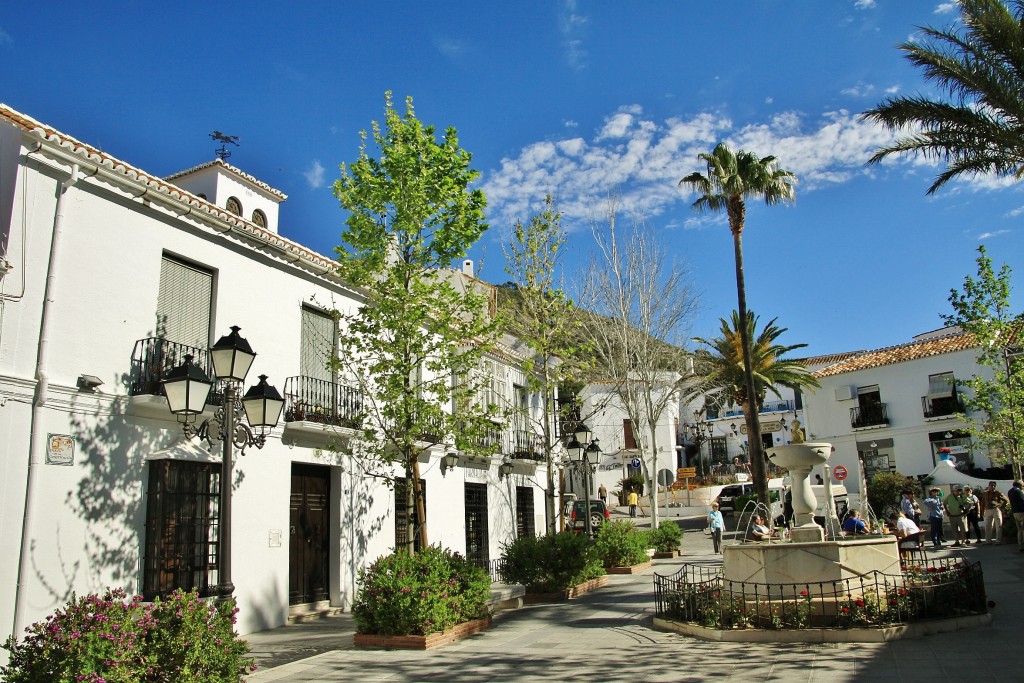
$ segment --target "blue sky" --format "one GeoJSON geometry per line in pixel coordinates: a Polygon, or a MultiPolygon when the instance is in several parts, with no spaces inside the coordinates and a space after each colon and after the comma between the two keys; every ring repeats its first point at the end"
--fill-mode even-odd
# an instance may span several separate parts
{"type": "Polygon", "coordinates": [[[895,48],[921,25],[946,26],[957,18],[953,3],[930,0],[650,1],[460,2],[177,3],[163,6],[139,2],[52,2],[43,13],[21,2],[0,9],[0,101],[154,174],[167,175],[214,158],[213,129],[241,137],[230,162],[288,194],[281,216],[281,233],[326,255],[338,244],[345,217],[330,191],[340,163],[357,158],[360,131],[383,116],[383,92],[392,90],[397,103],[412,95],[419,119],[440,129],[456,127],[488,197],[490,230],[472,253],[488,282],[507,281],[501,247],[515,218],[527,219],[548,192],[557,197],[570,238],[565,263],[568,278],[591,252],[590,228],[614,193],[624,211],[643,216],[702,294],[702,310],[688,334],[710,337],[736,304],[732,245],[724,216],[697,216],[676,181],[701,167],[696,157],[721,140],[761,155],[774,155],[800,178],[794,207],[749,206],[744,242],[749,306],[766,320],[778,316],[786,343],[807,343],[806,355],[893,345],[940,326],[949,290],[975,271],[976,248],[983,242],[995,262],[1015,269],[1018,308],[1024,286],[1024,185],[988,178],[960,180],[931,198],[924,196],[937,167],[909,159],[868,168],[865,162],[887,133],[858,120],[858,114],[892,93],[933,92],[895,48]]]}

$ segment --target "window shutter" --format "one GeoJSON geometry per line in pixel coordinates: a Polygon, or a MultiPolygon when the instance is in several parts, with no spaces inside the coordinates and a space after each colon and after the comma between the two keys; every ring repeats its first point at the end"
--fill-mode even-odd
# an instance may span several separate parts
{"type": "Polygon", "coordinates": [[[334,381],[333,373],[328,366],[328,361],[336,353],[337,329],[334,319],[322,312],[315,309],[303,306],[301,313],[302,318],[301,326],[300,375],[326,381],[334,381]]]}
{"type": "Polygon", "coordinates": [[[948,372],[929,376],[929,381],[928,398],[932,399],[952,397],[954,388],[952,381],[954,376],[952,372],[948,372]]]}
{"type": "Polygon", "coordinates": [[[213,272],[165,256],[161,262],[160,285],[157,306],[157,336],[170,341],[205,349],[210,345],[210,323],[212,306],[213,272]]]}
{"type": "Polygon", "coordinates": [[[625,448],[628,449],[636,449],[637,447],[633,432],[633,427],[631,422],[628,418],[623,420],[623,428],[625,448]]]}

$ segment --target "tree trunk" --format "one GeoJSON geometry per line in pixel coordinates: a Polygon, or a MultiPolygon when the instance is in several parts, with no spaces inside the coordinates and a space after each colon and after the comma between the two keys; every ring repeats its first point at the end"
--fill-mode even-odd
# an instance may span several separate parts
{"type": "Polygon", "coordinates": [[[658,469],[658,457],[656,435],[656,425],[653,421],[648,421],[648,425],[650,434],[650,447],[653,466],[651,470],[650,492],[650,496],[652,504],[651,519],[651,529],[657,529],[659,520],[658,505],[658,483],[657,479],[658,469]]]}
{"type": "Polygon", "coordinates": [[[415,528],[415,494],[413,486],[413,474],[412,461],[407,453],[405,465],[405,485],[404,489],[406,514],[406,552],[410,555],[415,554],[415,544],[414,540],[415,528]]]}
{"type": "Polygon", "coordinates": [[[413,489],[415,500],[416,519],[420,541],[420,548],[426,548],[428,543],[424,496],[420,479],[419,460],[417,458],[413,460],[413,489]]]}
{"type": "Polygon", "coordinates": [[[744,370],[744,378],[747,396],[745,411],[750,462],[754,490],[760,503],[767,507],[769,503],[765,463],[761,440],[759,419],[751,357],[751,341],[747,324],[747,315],[742,246],[742,225],[733,227],[739,322],[744,370]]]}

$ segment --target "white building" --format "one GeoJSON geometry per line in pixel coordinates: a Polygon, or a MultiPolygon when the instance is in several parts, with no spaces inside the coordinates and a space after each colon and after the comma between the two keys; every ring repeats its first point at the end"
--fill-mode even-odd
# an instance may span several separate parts
{"type": "MultiPolygon", "coordinates": [[[[278,234],[278,209],[286,195],[219,159],[163,180],[0,104],[0,444],[0,542],[8,551],[0,562],[0,584],[17,588],[0,594],[0,635],[19,631],[77,594],[117,587],[152,596],[179,586],[208,592],[217,583],[220,450],[186,442],[161,393],[161,380],[189,354],[209,369],[208,346],[236,324],[258,353],[246,385],[265,373],[286,398],[285,414],[262,449],[250,448],[236,460],[233,479],[232,554],[240,633],[282,625],[292,610],[350,606],[358,570],[390,550],[405,532],[402,506],[383,480],[366,476],[353,429],[362,397],[324,364],[340,332],[321,302],[351,313],[362,295],[337,277],[334,262],[278,234]]],[[[420,458],[430,542],[449,547],[483,563],[499,557],[501,544],[517,534],[543,532],[544,471],[509,426],[498,437],[515,466],[510,477],[499,478],[500,457],[482,462],[465,458],[455,470],[441,477],[442,446],[427,447],[420,458]]],[[[490,357],[509,400],[534,407],[534,399],[513,394],[525,385],[515,367],[517,352],[507,343],[490,357]]]]}
{"type": "MultiPolygon", "coordinates": [[[[958,414],[964,407],[952,380],[964,380],[989,370],[976,364],[977,350],[972,337],[953,328],[920,335],[910,343],[856,354],[815,372],[821,388],[805,397],[808,440],[831,442],[835,450],[828,464],[833,469],[840,464],[851,473],[858,473],[858,459],[863,460],[865,477],[868,481],[877,471],[897,471],[908,476],[927,475],[943,458],[953,456],[962,468],[989,468],[991,464],[983,449],[974,444],[958,414]]],[[[852,474],[845,483],[851,491],[859,491],[858,477],[852,474]]]]}

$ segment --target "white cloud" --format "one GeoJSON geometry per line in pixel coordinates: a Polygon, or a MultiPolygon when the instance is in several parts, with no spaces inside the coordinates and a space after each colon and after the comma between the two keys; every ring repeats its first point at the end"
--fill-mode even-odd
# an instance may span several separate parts
{"type": "Polygon", "coordinates": [[[876,4],[875,0],[855,0],[854,4],[856,9],[862,10],[867,9],[873,9],[876,4]]]}
{"type": "Polygon", "coordinates": [[[325,169],[319,161],[320,160],[313,160],[310,168],[306,171],[303,174],[307,182],[312,189],[317,189],[324,186],[325,178],[325,169]]]}
{"type": "Polygon", "coordinates": [[[7,32],[0,28],[0,45],[13,45],[14,41],[12,37],[7,32]]]}
{"type": "Polygon", "coordinates": [[[958,11],[958,3],[954,2],[943,2],[938,5],[934,11],[935,14],[943,14],[950,13],[958,11]]]}
{"type": "Polygon", "coordinates": [[[585,69],[587,53],[581,36],[582,30],[587,22],[587,17],[579,13],[576,0],[564,0],[559,11],[558,22],[558,28],[561,35],[566,61],[570,68],[577,71],[585,69]]]}
{"type": "Polygon", "coordinates": [[[841,90],[842,94],[854,97],[869,97],[875,89],[875,85],[860,83],[855,86],[841,90]]]}
{"type": "Polygon", "coordinates": [[[434,43],[436,48],[441,54],[450,59],[454,59],[462,55],[465,51],[465,44],[458,40],[447,38],[435,38],[434,43]]]}
{"type": "Polygon", "coordinates": [[[1004,230],[1000,230],[985,232],[981,233],[976,236],[976,239],[981,240],[989,239],[995,237],[1006,234],[1010,233],[1011,231],[1007,229],[1002,229],[1004,230]]]}
{"type": "Polygon", "coordinates": [[[568,119],[563,122],[563,124],[565,127],[570,129],[575,128],[579,125],[577,121],[570,119],[568,119]]]}

